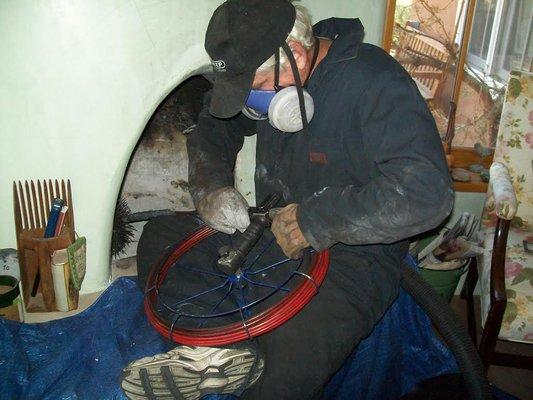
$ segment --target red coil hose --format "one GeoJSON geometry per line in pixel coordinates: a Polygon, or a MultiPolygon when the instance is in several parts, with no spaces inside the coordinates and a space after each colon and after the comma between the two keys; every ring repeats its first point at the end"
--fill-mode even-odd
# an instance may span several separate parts
{"type": "Polygon", "coordinates": [[[246,320],[246,325],[238,322],[215,328],[184,329],[177,327],[171,328],[164,319],[160,316],[155,307],[157,296],[155,288],[159,288],[165,279],[171,266],[175,265],[176,261],[193,247],[218,231],[206,226],[194,232],[178,245],[166,260],[162,260],[156,267],[152,269],[148,278],[146,287],[148,291],[144,301],[144,308],[150,322],[159,333],[180,344],[202,346],[219,346],[234,343],[264,334],[280,326],[299,312],[311,299],[317,292],[325,277],[329,264],[329,251],[323,251],[312,255],[311,266],[308,274],[310,279],[305,279],[284,298],[276,304],[264,311],[246,320]]]}

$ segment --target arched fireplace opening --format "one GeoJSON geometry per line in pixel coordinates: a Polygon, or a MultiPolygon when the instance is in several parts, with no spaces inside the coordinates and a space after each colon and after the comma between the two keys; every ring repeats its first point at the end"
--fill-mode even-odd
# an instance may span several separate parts
{"type": "Polygon", "coordinates": [[[189,211],[194,209],[188,189],[188,160],[186,146],[186,136],[195,128],[205,93],[210,89],[211,85],[204,77],[197,75],[184,81],[164,99],[153,114],[146,126],[130,158],[123,180],[115,212],[111,247],[113,259],[112,278],[122,275],[136,275],[135,255],[138,241],[144,225],[148,219],[156,215],[178,211],[189,211]]]}

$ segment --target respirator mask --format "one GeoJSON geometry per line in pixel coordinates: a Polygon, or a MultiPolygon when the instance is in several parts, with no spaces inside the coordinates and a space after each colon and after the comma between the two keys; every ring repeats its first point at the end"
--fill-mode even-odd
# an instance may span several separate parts
{"type": "MultiPolygon", "coordinates": [[[[279,85],[279,50],[275,55],[274,86],[275,90],[251,90],[242,112],[246,116],[251,119],[258,120],[264,120],[268,119],[270,124],[275,128],[281,131],[291,133],[306,129],[314,114],[314,103],[311,95],[302,87],[306,85],[307,81],[302,84],[294,57],[291,50],[288,45],[284,42],[282,47],[288,58],[295,80],[295,86],[281,88],[279,85]]],[[[319,47],[319,41],[315,37],[314,53],[309,72],[309,77],[317,59],[319,47]]]]}

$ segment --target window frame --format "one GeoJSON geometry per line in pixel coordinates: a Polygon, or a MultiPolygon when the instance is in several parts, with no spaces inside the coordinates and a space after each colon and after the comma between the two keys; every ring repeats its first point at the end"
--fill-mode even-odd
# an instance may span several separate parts
{"type": "Polygon", "coordinates": [[[491,4],[488,11],[484,25],[484,30],[481,42],[481,53],[483,53],[486,33],[490,23],[491,32],[488,44],[486,59],[481,56],[470,52],[470,42],[472,41],[472,37],[474,33],[474,26],[477,8],[479,1],[476,5],[476,10],[474,10],[474,18],[472,28],[469,39],[469,44],[467,54],[467,59],[468,63],[485,73],[488,63],[488,61],[491,57],[491,51],[493,52],[495,46],[492,44],[497,37],[497,32],[495,32],[495,25],[499,28],[501,19],[501,11],[504,0],[491,0],[491,4]],[[490,19],[490,9],[492,5],[495,1],[495,14],[491,23],[490,19]]]}
{"type": "MultiPolygon", "coordinates": [[[[511,24],[506,24],[504,19],[504,8],[506,2],[510,2],[508,15],[513,16],[520,0],[491,0],[496,2],[495,14],[492,23],[491,35],[489,40],[486,60],[478,55],[467,52],[467,61],[471,68],[475,69],[485,76],[503,83],[507,81],[510,70],[505,69],[503,60],[496,61],[495,58],[498,48],[503,41],[505,47],[503,51],[504,55],[509,44],[510,28],[511,24]]],[[[524,47],[522,58],[522,66],[529,43],[529,34],[524,47]]],[[[532,29],[533,9],[529,19],[529,33],[532,29]]],[[[469,40],[470,41],[473,33],[472,29],[469,40]]]]}

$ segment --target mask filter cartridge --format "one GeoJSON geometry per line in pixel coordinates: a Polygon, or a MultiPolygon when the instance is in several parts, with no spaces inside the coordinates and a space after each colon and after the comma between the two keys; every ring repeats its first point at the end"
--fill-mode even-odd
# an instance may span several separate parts
{"type": "MultiPolygon", "coordinates": [[[[269,122],[274,127],[284,132],[294,133],[302,130],[303,126],[297,90],[295,86],[291,86],[283,89],[276,94],[270,103],[268,111],[269,122]]],[[[314,103],[310,94],[305,90],[303,90],[305,109],[305,113],[307,117],[307,121],[311,121],[314,114],[314,103]]]]}
{"type": "MultiPolygon", "coordinates": [[[[270,91],[252,90],[243,110],[243,114],[249,118],[256,120],[264,120],[268,118],[271,125],[275,128],[284,132],[293,133],[302,130],[303,126],[301,115],[297,90],[295,86],[291,86],[283,89],[278,92],[270,91]]],[[[307,119],[310,122],[314,114],[314,103],[312,97],[307,91],[303,90],[305,107],[307,119]]]]}

